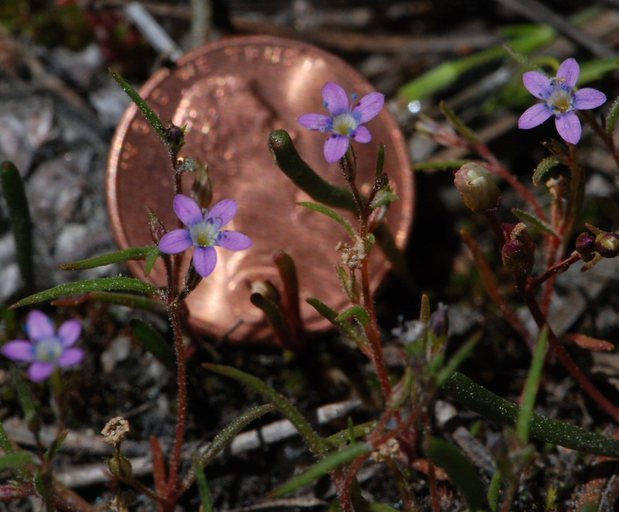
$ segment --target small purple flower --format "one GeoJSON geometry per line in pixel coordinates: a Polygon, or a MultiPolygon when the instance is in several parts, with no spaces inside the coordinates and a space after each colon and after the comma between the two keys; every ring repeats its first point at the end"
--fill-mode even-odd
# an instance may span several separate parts
{"type": "Polygon", "coordinates": [[[529,129],[544,123],[550,116],[555,115],[555,126],[560,136],[568,143],[576,144],[580,140],[582,129],[576,111],[592,109],[601,106],[606,100],[606,96],[601,92],[592,88],[585,88],[574,91],[580,72],[579,66],[575,59],[569,58],[562,62],[555,78],[550,78],[538,71],[531,71],[523,74],[523,84],[530,94],[544,101],[527,109],[520,117],[518,121],[518,127],[522,129],[529,129]]]}
{"type": "Polygon", "coordinates": [[[23,361],[31,363],[28,372],[28,376],[32,381],[39,382],[48,378],[56,367],[64,368],[79,364],[84,356],[84,351],[78,348],[72,348],[80,336],[82,327],[78,320],[68,320],[61,324],[57,332],[50,318],[39,310],[32,310],[28,315],[26,323],[26,330],[29,340],[12,340],[3,345],[0,350],[3,355],[15,361],[23,361]]]}
{"type": "MultiPolygon", "coordinates": [[[[324,144],[324,157],[328,163],[335,163],[344,156],[349,146],[350,138],[360,143],[367,143],[371,141],[372,137],[368,129],[363,125],[378,115],[384,104],[384,95],[377,92],[368,93],[355,104],[351,104],[345,91],[340,85],[329,81],[322,88],[323,103],[330,115],[314,114],[306,114],[299,117],[298,122],[306,128],[313,130],[331,134],[324,144]]],[[[356,95],[351,95],[353,103],[356,99],[356,95]]]]}
{"type": "Polygon", "coordinates": [[[193,263],[194,267],[200,276],[206,277],[212,273],[217,263],[217,254],[213,246],[219,246],[235,251],[247,249],[252,246],[252,240],[241,232],[221,230],[234,216],[237,210],[237,202],[231,199],[225,199],[214,205],[210,211],[201,209],[195,201],[187,196],[179,194],[174,197],[173,206],[176,215],[186,227],[186,229],[176,229],[165,234],[158,243],[160,251],[167,254],[175,254],[185,251],[194,245],[193,263]]]}

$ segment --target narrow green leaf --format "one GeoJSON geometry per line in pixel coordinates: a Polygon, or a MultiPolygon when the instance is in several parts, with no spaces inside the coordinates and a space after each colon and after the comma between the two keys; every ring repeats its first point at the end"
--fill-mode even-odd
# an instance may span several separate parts
{"type": "Polygon", "coordinates": [[[428,457],[437,465],[443,468],[448,474],[452,482],[462,494],[470,510],[474,511],[481,510],[485,510],[487,505],[484,486],[479,478],[475,466],[454,446],[440,439],[432,438],[427,449],[428,457]]]}
{"type": "Polygon", "coordinates": [[[14,449],[11,441],[7,434],[2,422],[0,422],[0,449],[5,453],[13,453],[14,449]]]}
{"type": "Polygon", "coordinates": [[[369,504],[369,511],[372,512],[401,512],[397,509],[384,503],[372,502],[370,503],[369,504]]]}
{"type": "Polygon", "coordinates": [[[293,478],[269,494],[274,497],[280,497],[293,492],[311,483],[341,466],[350,462],[362,455],[369,454],[372,450],[368,444],[364,443],[357,443],[340,450],[334,453],[328,455],[301,474],[293,478]]]}
{"type": "Polygon", "coordinates": [[[58,434],[56,438],[52,442],[48,448],[45,453],[45,460],[52,461],[62,446],[69,432],[65,430],[58,434]]]}
{"type": "Polygon", "coordinates": [[[284,130],[276,130],[270,134],[268,144],[277,165],[295,185],[308,194],[314,200],[329,206],[355,211],[356,207],[351,191],[334,186],[322,179],[299,155],[288,133],[284,130]]]}
{"type": "Polygon", "coordinates": [[[176,362],[174,350],[165,340],[161,334],[149,324],[139,319],[133,319],[130,323],[133,333],[136,338],[148,352],[149,352],[172,372],[176,372],[176,362]]]}
{"type": "Polygon", "coordinates": [[[443,160],[431,161],[417,162],[413,164],[413,171],[423,171],[446,170],[453,170],[458,169],[471,160],[457,159],[452,160],[443,160]]]}
{"type": "Polygon", "coordinates": [[[321,213],[329,217],[335,221],[343,227],[349,235],[353,240],[355,236],[355,231],[353,227],[349,221],[339,214],[330,208],[326,206],[320,204],[309,202],[300,202],[296,204],[304,207],[321,213]]]}
{"type": "Polygon", "coordinates": [[[350,307],[336,317],[334,321],[337,323],[341,322],[345,322],[351,318],[357,319],[361,324],[365,326],[369,325],[370,321],[370,316],[367,310],[363,306],[359,305],[355,305],[350,307]]]}
{"type": "Polygon", "coordinates": [[[446,103],[445,101],[440,101],[439,107],[450,123],[460,134],[463,137],[472,144],[478,144],[478,139],[474,132],[464,123],[446,103]]]}
{"type": "Polygon", "coordinates": [[[606,116],[605,120],[606,130],[607,134],[612,135],[616,127],[619,116],[619,96],[617,96],[613,102],[606,116]]]}
{"type": "Polygon", "coordinates": [[[542,233],[548,234],[557,238],[559,238],[559,236],[552,228],[548,223],[542,220],[533,213],[527,212],[518,208],[512,208],[512,213],[520,220],[526,224],[532,226],[536,230],[542,233]]]}
{"type": "Polygon", "coordinates": [[[196,477],[196,471],[200,471],[205,469],[233,440],[239,433],[251,423],[266,414],[275,410],[274,404],[266,404],[251,408],[246,411],[236,418],[219,432],[205,450],[201,450],[194,464],[183,481],[181,488],[183,491],[179,495],[191,486],[196,477]]]}
{"type": "Polygon", "coordinates": [[[496,512],[498,508],[498,504],[499,500],[502,481],[501,473],[497,471],[494,474],[489,485],[487,496],[487,500],[489,505],[492,512],[496,512]]]}
{"type": "Polygon", "coordinates": [[[294,345],[293,336],[292,332],[285,316],[279,304],[272,300],[268,297],[257,292],[250,295],[250,299],[251,303],[263,312],[274,331],[278,341],[283,346],[288,348],[294,345]]]}
{"type": "Polygon", "coordinates": [[[450,359],[446,366],[439,371],[436,380],[437,386],[440,388],[445,382],[470,355],[481,338],[481,333],[479,332],[471,337],[450,359]]]}
{"type": "Polygon", "coordinates": [[[530,425],[533,415],[536,398],[541,378],[545,358],[548,345],[548,328],[544,327],[539,336],[534,352],[530,369],[525,384],[523,392],[523,397],[517,421],[516,432],[522,443],[526,445],[528,442],[530,425]]]}
{"type": "Polygon", "coordinates": [[[201,512],[213,512],[214,509],[213,506],[212,498],[206,477],[203,470],[197,467],[196,472],[196,479],[201,501],[201,512]]]}
{"type": "Polygon", "coordinates": [[[138,92],[119,74],[110,69],[109,71],[112,77],[135,104],[142,113],[148,123],[167,146],[169,143],[167,136],[167,130],[160,118],[151,108],[145,100],[141,98],[138,92]]]}
{"type": "Polygon", "coordinates": [[[19,451],[17,452],[9,453],[0,455],[0,470],[10,469],[15,470],[21,470],[25,466],[34,462],[32,456],[29,452],[23,451],[19,451]]]}
{"type": "Polygon", "coordinates": [[[15,244],[17,261],[24,284],[29,290],[34,289],[35,283],[33,261],[32,228],[28,202],[23,182],[19,172],[12,162],[5,161],[0,166],[0,180],[8,211],[15,244]]]}
{"type": "Polygon", "coordinates": [[[338,321],[338,313],[318,299],[312,297],[306,299],[306,302],[316,309],[316,311],[329,321],[351,339],[360,347],[367,345],[367,340],[362,333],[355,329],[353,325],[346,321],[338,321]]]}
{"type": "Polygon", "coordinates": [[[69,307],[74,307],[89,301],[96,301],[119,305],[129,307],[135,309],[140,309],[160,312],[164,311],[164,305],[160,302],[144,296],[126,293],[114,292],[90,292],[80,296],[75,296],[68,299],[64,298],[53,300],[50,304],[54,306],[69,307]]]}
{"type": "MultiPolygon", "coordinates": [[[[569,424],[534,413],[530,423],[530,431],[529,436],[540,441],[557,445],[587,453],[619,458],[619,440],[608,438],[569,424]]],[[[519,414],[519,408],[515,403],[505,400],[474,382],[459,372],[455,372],[445,383],[441,388],[463,406],[479,414],[486,419],[515,427],[519,414]]]]}
{"type": "Polygon", "coordinates": [[[363,437],[367,436],[373,432],[378,422],[376,421],[370,421],[355,425],[351,424],[346,428],[326,438],[326,440],[331,446],[340,448],[351,442],[363,437]]]}
{"type": "Polygon", "coordinates": [[[60,264],[59,268],[63,270],[78,270],[94,268],[106,265],[133,260],[142,260],[147,258],[154,253],[155,259],[159,254],[158,246],[150,245],[150,246],[130,248],[89,258],[67,263],[60,264]]]}
{"type": "Polygon", "coordinates": [[[121,276],[112,277],[92,279],[63,284],[57,286],[34,294],[24,298],[13,304],[10,308],[16,308],[52,300],[57,298],[84,294],[89,292],[108,291],[119,291],[140,293],[146,295],[154,295],[159,291],[156,287],[138,279],[121,276]]]}
{"type": "Polygon", "coordinates": [[[535,169],[533,173],[532,180],[534,186],[539,186],[543,177],[553,168],[560,164],[560,162],[558,158],[554,156],[550,156],[541,160],[535,169]]]}
{"type": "Polygon", "coordinates": [[[221,375],[229,377],[242,383],[249,387],[256,392],[271,400],[279,410],[295,427],[312,453],[319,455],[325,454],[329,447],[328,443],[318,435],[296,407],[285,397],[256,377],[235,368],[227,366],[210,364],[203,364],[205,368],[221,375]]]}

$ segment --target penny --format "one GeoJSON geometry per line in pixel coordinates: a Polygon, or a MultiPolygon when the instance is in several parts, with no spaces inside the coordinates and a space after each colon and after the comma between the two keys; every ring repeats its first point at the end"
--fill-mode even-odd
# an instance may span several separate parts
{"type": "MultiPolygon", "coordinates": [[[[214,201],[230,197],[238,202],[238,213],[227,228],[247,233],[255,242],[251,250],[235,252],[218,249],[219,262],[214,272],[200,283],[187,300],[191,324],[204,332],[235,341],[268,340],[272,334],[260,311],[249,302],[251,283],[267,279],[281,287],[271,256],[279,248],[289,253],[297,265],[304,326],[308,331],[323,330],[329,325],[304,299],[315,296],[338,311],[348,304],[334,271],[341,258],[335,247],[348,236],[341,227],[326,217],[296,204],[311,198],[297,189],[276,166],[267,148],[268,135],[275,129],[287,129],[301,155],[324,179],[344,187],[338,166],[327,164],[321,152],[326,135],[306,130],[295,121],[303,113],[323,111],[321,89],[326,81],[333,81],[361,97],[374,88],[350,66],[329,53],[304,43],[271,37],[252,36],[225,39],[197,49],[180,58],[175,69],[159,69],[139,91],[164,121],[187,126],[186,143],[180,154],[207,163],[214,190],[214,201]]],[[[115,239],[121,248],[150,244],[146,208],[153,210],[170,230],[176,227],[177,220],[172,210],[172,174],[166,148],[133,105],[125,113],[113,139],[108,166],[107,183],[108,208],[115,239]]],[[[368,126],[374,137],[370,144],[355,144],[360,188],[367,193],[373,179],[379,142],[386,145],[385,168],[400,199],[393,204],[386,220],[398,246],[404,247],[412,220],[413,186],[404,138],[386,107],[368,126]]],[[[373,253],[370,264],[372,284],[377,286],[390,267],[378,247],[373,253]]],[[[148,279],[160,286],[165,282],[163,265],[155,267],[148,279]]],[[[144,279],[142,262],[131,262],[129,267],[133,274],[144,279]]],[[[184,255],[185,266],[189,264],[191,250],[184,255]]]]}

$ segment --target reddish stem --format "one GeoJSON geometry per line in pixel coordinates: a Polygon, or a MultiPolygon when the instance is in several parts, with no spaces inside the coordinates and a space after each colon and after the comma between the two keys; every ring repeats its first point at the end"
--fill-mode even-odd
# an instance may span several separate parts
{"type": "Polygon", "coordinates": [[[175,352],[176,356],[177,378],[178,391],[177,404],[177,421],[173,452],[170,464],[167,493],[169,502],[173,503],[177,493],[178,475],[180,466],[182,449],[184,441],[187,411],[187,393],[186,370],[186,361],[180,319],[178,313],[179,304],[174,302],[168,306],[169,316],[173,331],[175,352]]]}
{"type": "MultiPolygon", "coordinates": [[[[166,481],[164,457],[159,440],[156,436],[151,436],[150,439],[151,453],[153,464],[153,478],[157,495],[162,498],[165,498],[166,492],[166,481]]],[[[158,503],[158,510],[162,512],[163,507],[158,503]]]]}
{"type": "Polygon", "coordinates": [[[529,293],[533,293],[541,284],[557,275],[566,271],[575,263],[581,259],[580,255],[576,252],[573,252],[569,257],[547,269],[544,273],[538,276],[530,278],[526,285],[527,291],[529,293]]]}

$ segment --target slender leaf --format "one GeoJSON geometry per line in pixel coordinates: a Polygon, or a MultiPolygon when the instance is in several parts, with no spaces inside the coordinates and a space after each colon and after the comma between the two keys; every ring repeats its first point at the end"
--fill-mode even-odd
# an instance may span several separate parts
{"type": "Polygon", "coordinates": [[[502,479],[500,472],[496,471],[494,474],[489,485],[487,496],[487,500],[489,505],[492,512],[496,512],[498,508],[498,501],[499,501],[502,479]]]}
{"type": "Polygon", "coordinates": [[[336,433],[330,436],[326,439],[329,444],[335,447],[342,447],[348,443],[355,441],[358,439],[366,436],[373,432],[377,424],[377,421],[370,421],[357,425],[350,424],[347,428],[336,433]]]}
{"type": "Polygon", "coordinates": [[[479,478],[475,467],[456,447],[445,441],[436,438],[432,438],[427,449],[428,457],[437,465],[443,468],[448,474],[452,482],[462,494],[468,506],[472,511],[485,510],[487,505],[484,486],[479,478]]]}
{"type": "Polygon", "coordinates": [[[363,306],[359,305],[355,305],[350,307],[336,317],[334,321],[337,323],[344,322],[352,318],[357,319],[362,325],[367,326],[370,322],[370,316],[367,310],[363,306]]]}
{"type": "Polygon", "coordinates": [[[283,296],[282,300],[290,328],[295,339],[296,344],[301,348],[301,334],[303,329],[300,310],[299,287],[297,268],[293,259],[289,254],[282,250],[277,250],[273,255],[272,259],[277,268],[283,287],[283,296]]]}
{"type": "Polygon", "coordinates": [[[266,414],[275,410],[274,404],[266,404],[251,408],[236,418],[219,432],[205,450],[201,450],[193,467],[189,470],[187,475],[183,481],[181,488],[183,492],[191,486],[196,477],[196,470],[202,470],[210,464],[233,440],[239,433],[251,423],[266,414]]]}
{"type": "Polygon", "coordinates": [[[153,252],[156,258],[159,254],[159,250],[157,246],[151,245],[149,246],[130,248],[72,262],[61,264],[58,267],[63,270],[78,270],[94,268],[106,265],[133,260],[142,260],[152,256],[153,252]]]}
{"type": "Polygon", "coordinates": [[[103,302],[113,304],[129,307],[133,309],[140,309],[160,312],[164,310],[164,305],[160,302],[144,296],[126,293],[114,292],[89,292],[89,293],[69,298],[62,298],[53,300],[50,304],[54,306],[67,307],[74,307],[92,300],[93,301],[103,302]]]}
{"type": "Polygon", "coordinates": [[[61,297],[79,295],[90,292],[107,291],[119,291],[140,293],[146,295],[154,295],[159,291],[156,287],[138,279],[121,276],[112,277],[92,279],[63,284],[57,286],[41,292],[36,293],[20,300],[12,305],[11,308],[16,308],[52,300],[61,297]]]}
{"type": "Polygon", "coordinates": [[[246,385],[256,392],[271,400],[279,410],[295,427],[304,440],[309,449],[315,454],[325,454],[329,448],[328,443],[318,435],[296,407],[285,397],[256,377],[235,368],[227,366],[210,364],[203,364],[205,368],[221,375],[229,377],[246,385]]]}
{"type": "Polygon", "coordinates": [[[289,134],[284,130],[276,130],[270,134],[268,144],[277,165],[293,183],[315,200],[328,206],[340,208],[355,212],[356,207],[352,193],[348,190],[331,185],[320,177],[299,155],[289,134]]]}
{"type": "Polygon", "coordinates": [[[250,299],[251,303],[262,311],[267,319],[273,330],[280,345],[287,348],[292,348],[295,344],[293,340],[293,335],[288,322],[279,304],[261,293],[255,292],[250,295],[250,299]]]}
{"type": "Polygon", "coordinates": [[[0,181],[7,206],[15,244],[17,262],[25,287],[33,290],[35,283],[33,260],[32,226],[28,202],[23,181],[19,172],[13,163],[6,161],[0,164],[0,181]]]}
{"type": "Polygon", "coordinates": [[[535,348],[530,369],[525,384],[523,392],[523,398],[518,417],[516,429],[517,434],[523,444],[527,445],[529,436],[530,424],[533,416],[534,408],[548,345],[548,328],[545,326],[541,332],[535,348]]]}
{"type": "Polygon", "coordinates": [[[446,117],[452,125],[460,134],[463,137],[472,144],[478,144],[478,139],[476,135],[455,113],[446,103],[445,101],[441,101],[439,105],[441,110],[446,117]]]}
{"type": "Polygon", "coordinates": [[[346,321],[338,321],[338,313],[318,299],[312,297],[306,299],[306,302],[316,309],[316,311],[329,321],[351,339],[360,347],[363,347],[367,345],[367,340],[362,333],[355,329],[353,325],[346,321]]]}
{"type": "MultiPolygon", "coordinates": [[[[608,438],[585,430],[576,426],[543,416],[534,413],[530,423],[530,437],[540,441],[557,445],[587,453],[619,458],[619,440],[608,438]]],[[[515,403],[505,400],[474,382],[459,372],[455,372],[445,383],[442,389],[462,405],[476,412],[486,419],[515,427],[519,414],[519,408],[515,403]]]]}
{"type": "Polygon", "coordinates": [[[558,158],[554,156],[550,156],[541,160],[535,169],[533,173],[532,180],[534,186],[539,186],[543,177],[548,173],[551,169],[560,164],[560,162],[558,158]]]}
{"type": "Polygon", "coordinates": [[[542,220],[534,214],[525,211],[517,208],[512,208],[512,213],[520,220],[526,224],[530,225],[535,229],[543,233],[559,238],[559,236],[548,223],[542,220]]]}
{"type": "Polygon", "coordinates": [[[397,509],[384,503],[372,502],[370,503],[369,504],[369,511],[372,512],[401,512],[397,509]]]}
{"type": "Polygon", "coordinates": [[[350,222],[342,216],[330,208],[326,206],[320,204],[309,202],[299,202],[298,204],[304,207],[321,213],[329,217],[335,221],[343,227],[349,235],[350,237],[354,239],[356,234],[354,229],[350,222]]]}
{"type": "Polygon", "coordinates": [[[0,422],[0,449],[5,453],[13,453],[14,449],[11,441],[7,434],[2,422],[0,422]]]}
{"type": "Polygon", "coordinates": [[[197,467],[195,471],[197,484],[201,500],[201,512],[213,512],[214,509],[213,506],[212,498],[206,477],[203,470],[197,467]]]}
{"type": "Polygon", "coordinates": [[[607,114],[605,119],[606,129],[607,134],[612,135],[616,127],[619,116],[619,96],[617,96],[613,102],[607,114]]]}
{"type": "Polygon", "coordinates": [[[476,333],[461,347],[458,350],[450,359],[446,366],[440,370],[437,376],[436,381],[437,386],[440,388],[446,381],[470,355],[481,338],[481,333],[476,333]]]}
{"type": "Polygon", "coordinates": [[[141,98],[138,92],[119,74],[110,69],[110,73],[112,77],[135,104],[142,113],[149,124],[166,145],[169,143],[167,135],[167,131],[165,126],[159,117],[151,108],[145,100],[141,98]]]}
{"type": "Polygon", "coordinates": [[[132,331],[137,340],[142,344],[142,346],[171,371],[175,373],[176,367],[176,362],[174,350],[165,340],[162,335],[149,324],[139,319],[133,319],[131,322],[132,331]]]}
{"type": "Polygon", "coordinates": [[[28,385],[23,379],[19,370],[13,366],[10,370],[12,380],[16,389],[19,401],[24,414],[24,418],[26,423],[31,430],[37,430],[39,421],[38,414],[38,405],[34,398],[28,385]]]}
{"type": "Polygon", "coordinates": [[[0,455],[0,470],[10,469],[15,470],[22,470],[24,466],[33,463],[32,455],[28,452],[24,451],[19,451],[0,455]]]}
{"type": "Polygon", "coordinates": [[[350,462],[362,455],[369,454],[372,450],[368,444],[364,443],[357,443],[328,455],[301,474],[293,478],[281,486],[270,493],[272,497],[280,497],[293,492],[311,483],[341,466],[350,462]]]}

